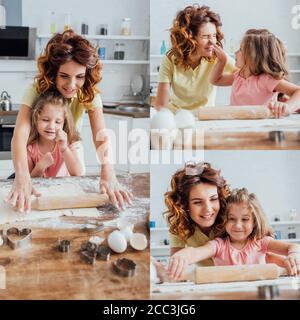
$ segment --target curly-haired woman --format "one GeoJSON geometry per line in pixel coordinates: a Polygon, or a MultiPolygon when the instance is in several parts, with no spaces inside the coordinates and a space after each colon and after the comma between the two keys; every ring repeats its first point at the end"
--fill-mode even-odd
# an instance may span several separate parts
{"type": "MultiPolygon", "coordinates": [[[[205,245],[208,241],[213,240],[220,231],[220,227],[225,218],[227,201],[230,194],[230,189],[225,179],[221,175],[220,170],[213,169],[209,163],[189,164],[187,163],[185,168],[179,170],[172,176],[171,183],[171,190],[165,193],[165,201],[167,208],[165,215],[169,225],[169,235],[171,251],[171,256],[168,271],[169,275],[172,280],[179,280],[178,276],[183,268],[187,266],[187,262],[183,256],[178,252],[186,247],[199,247],[205,245]]],[[[285,265],[289,272],[292,273],[292,269],[282,257],[274,254],[268,253],[266,257],[267,263],[275,263],[281,266],[285,265]]],[[[214,266],[214,261],[210,258],[199,262],[200,266],[214,266]]]]}
{"type": "MultiPolygon", "coordinates": [[[[171,36],[171,48],[163,59],[159,71],[158,90],[155,104],[158,110],[164,107],[168,107],[174,112],[179,109],[195,110],[202,106],[215,106],[216,88],[210,82],[210,75],[217,60],[214,50],[214,45],[222,46],[222,41],[224,37],[221,31],[221,21],[219,15],[212,11],[206,6],[200,6],[196,4],[184,9],[178,12],[176,17],[170,30],[171,36]],[[168,94],[172,88],[172,95],[168,94]]],[[[225,72],[233,72],[235,69],[233,59],[228,56],[225,68],[225,72]]]]}
{"type": "MultiPolygon", "coordinates": [[[[99,134],[104,133],[105,126],[101,98],[95,85],[101,81],[101,64],[96,49],[91,45],[89,41],[73,32],[72,30],[68,30],[61,34],[57,34],[50,39],[43,53],[37,60],[38,72],[35,81],[27,90],[24,95],[17,119],[12,142],[12,152],[15,171],[15,178],[12,189],[6,198],[7,202],[21,211],[29,212],[31,208],[31,194],[38,196],[39,194],[32,185],[27,162],[27,153],[26,148],[31,128],[31,109],[39,95],[51,92],[59,93],[65,98],[69,99],[69,105],[76,127],[80,131],[84,112],[87,111],[91,126],[95,146],[97,151],[106,149],[107,137],[98,140],[99,134]]],[[[101,167],[100,192],[107,192],[113,204],[119,207],[123,207],[125,202],[130,204],[132,195],[127,190],[122,190],[117,181],[113,167],[108,161],[101,161],[101,167]]],[[[102,152],[98,152],[98,157],[100,154],[100,160],[106,160],[102,152]]]]}

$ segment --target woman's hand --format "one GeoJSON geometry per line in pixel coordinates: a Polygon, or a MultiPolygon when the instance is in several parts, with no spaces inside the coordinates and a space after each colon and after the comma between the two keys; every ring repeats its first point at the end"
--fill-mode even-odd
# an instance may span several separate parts
{"type": "Polygon", "coordinates": [[[216,56],[218,60],[218,62],[222,63],[222,64],[226,65],[227,61],[227,54],[226,56],[225,52],[222,47],[216,44],[213,44],[214,51],[216,56]]]}
{"type": "Polygon", "coordinates": [[[192,248],[185,248],[183,249],[178,251],[170,257],[168,269],[168,273],[171,280],[178,281],[179,281],[187,268],[189,264],[190,256],[190,249],[192,248]]]}
{"type": "Polygon", "coordinates": [[[32,185],[31,179],[30,176],[26,176],[26,175],[21,177],[16,175],[16,177],[13,183],[12,189],[4,200],[6,203],[16,208],[22,213],[25,211],[25,213],[29,213],[31,210],[31,196],[32,194],[36,196],[37,197],[41,196],[41,194],[35,190],[35,189],[32,185]]]}
{"type": "Polygon", "coordinates": [[[289,253],[284,262],[285,267],[288,271],[288,274],[293,276],[299,274],[300,274],[300,253],[294,252],[290,252],[292,253],[289,253]]]}
{"type": "Polygon", "coordinates": [[[127,205],[131,205],[132,203],[132,197],[133,197],[132,193],[128,191],[121,187],[115,175],[114,170],[113,172],[112,170],[110,174],[108,174],[102,170],[101,174],[100,183],[100,192],[103,193],[107,193],[113,205],[117,207],[120,210],[125,210],[126,206],[127,205]]]}
{"type": "Polygon", "coordinates": [[[287,116],[291,114],[291,111],[288,103],[284,102],[277,101],[273,102],[270,102],[267,106],[275,117],[275,118],[279,118],[285,116],[287,116]]]}
{"type": "Polygon", "coordinates": [[[55,140],[57,143],[60,151],[63,152],[65,151],[68,146],[67,135],[67,134],[62,128],[58,128],[56,131],[56,136],[55,140]]]}

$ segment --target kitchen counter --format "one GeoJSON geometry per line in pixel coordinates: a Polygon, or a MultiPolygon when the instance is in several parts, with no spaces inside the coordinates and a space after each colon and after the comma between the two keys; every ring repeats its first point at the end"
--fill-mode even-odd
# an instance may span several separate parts
{"type": "MultiPolygon", "coordinates": [[[[97,260],[95,264],[91,265],[82,260],[78,252],[82,242],[87,241],[92,233],[85,228],[85,224],[92,218],[84,217],[60,217],[2,225],[0,229],[16,226],[20,228],[27,227],[32,228],[32,243],[26,248],[13,250],[5,244],[0,249],[0,263],[6,270],[6,290],[0,290],[0,299],[131,299],[149,299],[149,246],[143,251],[136,251],[129,246],[123,254],[112,254],[109,261],[97,260]],[[112,262],[119,258],[132,259],[136,264],[135,276],[127,278],[116,275],[112,269],[112,262]],[[71,251],[65,254],[57,250],[58,239],[71,239],[71,251]]],[[[134,231],[144,233],[149,240],[149,232],[147,227],[149,211],[149,174],[123,174],[118,176],[119,182],[134,193],[133,205],[121,214],[110,205],[98,208],[100,215],[95,219],[104,223],[105,227],[103,231],[96,233],[99,237],[107,238],[108,234],[116,228],[116,219],[120,216],[125,217],[131,222],[135,223],[134,231]]],[[[48,185],[64,182],[68,183],[72,182],[81,185],[84,191],[97,191],[99,178],[95,177],[69,177],[67,178],[43,179],[33,179],[34,184],[48,185]]],[[[1,180],[0,185],[5,186],[10,185],[11,181],[1,180]]]]}
{"type": "MultiPolygon", "coordinates": [[[[149,118],[150,116],[150,110],[145,108],[145,112],[131,112],[120,110],[119,110],[116,108],[109,108],[103,107],[103,112],[106,114],[118,115],[123,116],[135,118],[149,118]]],[[[132,106],[134,106],[133,104],[132,106]]]]}

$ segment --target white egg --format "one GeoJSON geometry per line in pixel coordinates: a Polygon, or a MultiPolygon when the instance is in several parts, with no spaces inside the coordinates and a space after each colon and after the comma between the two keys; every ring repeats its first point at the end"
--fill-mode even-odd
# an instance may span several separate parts
{"type": "Polygon", "coordinates": [[[126,239],[122,233],[120,231],[116,230],[109,234],[107,241],[109,246],[114,252],[119,253],[121,253],[125,251],[127,248],[127,243],[126,239]]]}
{"type": "Polygon", "coordinates": [[[177,111],[175,116],[175,120],[177,128],[191,128],[195,127],[195,119],[194,115],[190,111],[182,109],[178,111],[177,111]]]}
{"type": "Polygon", "coordinates": [[[129,226],[125,226],[125,227],[120,230],[120,231],[125,237],[127,241],[128,242],[133,234],[132,228],[129,226]]]}
{"type": "Polygon", "coordinates": [[[130,241],[130,245],[136,250],[142,250],[146,249],[147,245],[147,239],[145,235],[141,233],[135,233],[131,236],[130,241]]]}
{"type": "Polygon", "coordinates": [[[171,130],[175,128],[176,128],[175,118],[173,113],[168,109],[166,108],[164,108],[158,112],[151,118],[150,123],[151,129],[164,129],[171,130]]]}

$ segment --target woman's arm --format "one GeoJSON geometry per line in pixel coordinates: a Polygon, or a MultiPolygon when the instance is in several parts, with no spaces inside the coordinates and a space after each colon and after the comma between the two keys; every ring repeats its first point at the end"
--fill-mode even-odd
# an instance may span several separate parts
{"type": "Polygon", "coordinates": [[[94,142],[99,160],[101,163],[100,184],[100,188],[101,192],[107,192],[112,203],[114,205],[120,209],[120,208],[124,209],[126,203],[130,205],[131,204],[132,194],[128,191],[121,188],[115,175],[115,172],[112,164],[109,158],[110,143],[108,135],[105,129],[105,125],[103,112],[102,108],[96,108],[93,110],[88,111],[89,118],[94,142]]]}
{"type": "Polygon", "coordinates": [[[157,95],[155,101],[155,109],[158,111],[165,107],[167,107],[169,102],[169,93],[171,86],[169,83],[164,83],[160,82],[158,85],[157,95]]]}
{"type": "Polygon", "coordinates": [[[286,267],[287,268],[290,275],[295,275],[299,273],[300,273],[300,245],[291,243],[287,243],[282,241],[271,239],[268,245],[268,252],[271,252],[277,254],[283,255],[287,256],[284,262],[284,267],[286,267]]]}
{"type": "Polygon", "coordinates": [[[224,71],[227,61],[227,57],[225,53],[221,47],[217,45],[214,45],[214,47],[215,53],[217,57],[217,61],[211,72],[210,76],[210,80],[211,84],[218,86],[231,86],[233,82],[233,73],[224,73],[224,71]]]}
{"type": "Polygon", "coordinates": [[[287,102],[271,102],[268,106],[269,108],[276,118],[280,118],[280,117],[289,115],[291,113],[300,111],[300,87],[286,80],[281,80],[277,86],[275,87],[275,91],[283,93],[289,96],[290,97],[287,102]]]}
{"type": "Polygon", "coordinates": [[[17,207],[20,212],[26,211],[26,213],[30,212],[31,208],[31,194],[34,194],[36,197],[41,195],[33,188],[29,171],[27,159],[27,143],[30,132],[31,126],[31,109],[25,105],[21,105],[17,118],[13,136],[11,143],[12,155],[13,163],[15,171],[15,179],[11,190],[5,200],[6,202],[14,207],[17,207]]]}
{"type": "Polygon", "coordinates": [[[180,279],[186,269],[188,265],[207,259],[213,257],[215,253],[212,245],[208,241],[208,243],[202,246],[198,247],[187,247],[183,249],[177,251],[171,256],[168,268],[169,275],[171,279],[178,280],[180,279]]]}

